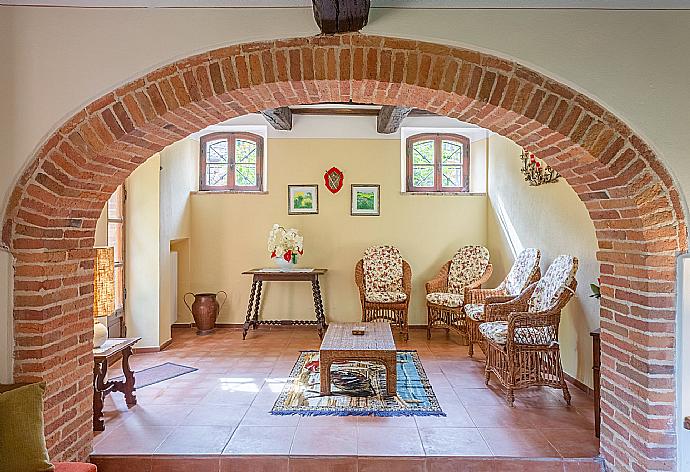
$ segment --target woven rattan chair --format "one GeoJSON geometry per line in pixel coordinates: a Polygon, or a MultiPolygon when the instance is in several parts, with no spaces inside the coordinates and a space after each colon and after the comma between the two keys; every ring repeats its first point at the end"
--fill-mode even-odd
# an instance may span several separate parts
{"type": "Polygon", "coordinates": [[[526,248],[519,254],[506,277],[495,289],[475,289],[467,288],[464,297],[465,302],[464,309],[467,324],[469,348],[469,357],[473,356],[475,344],[479,345],[481,349],[485,351],[483,339],[479,331],[480,324],[484,322],[484,308],[486,303],[506,302],[514,298],[524,291],[529,285],[539,280],[541,274],[539,265],[540,261],[540,250],[532,248],[526,248]]]}
{"type": "Polygon", "coordinates": [[[409,337],[408,314],[408,309],[411,292],[411,279],[412,275],[410,266],[402,257],[398,249],[391,246],[374,246],[366,250],[363,257],[355,266],[355,280],[359,290],[362,309],[362,321],[387,320],[399,326],[403,339],[407,341],[409,337]]]}
{"type": "Polygon", "coordinates": [[[506,395],[509,405],[513,406],[515,390],[534,386],[546,386],[561,389],[566,403],[570,405],[571,398],[565,380],[561,362],[558,337],[561,310],[574,294],[577,284],[575,277],[578,265],[577,257],[560,255],[551,264],[544,275],[538,282],[531,285],[520,295],[509,302],[487,304],[485,311],[486,322],[480,325],[479,329],[486,342],[486,380],[487,386],[492,372],[506,389],[506,395]]]}
{"type": "Polygon", "coordinates": [[[490,278],[492,271],[492,266],[489,262],[489,251],[483,246],[465,246],[458,250],[451,260],[446,263],[435,278],[426,283],[427,321],[427,339],[431,339],[431,328],[445,328],[447,333],[452,329],[464,336],[468,335],[463,308],[465,291],[469,289],[478,288],[490,278]]]}

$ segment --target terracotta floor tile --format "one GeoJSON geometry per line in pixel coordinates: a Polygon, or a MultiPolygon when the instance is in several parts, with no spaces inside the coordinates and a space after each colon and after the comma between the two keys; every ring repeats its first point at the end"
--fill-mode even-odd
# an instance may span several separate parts
{"type": "Polygon", "coordinates": [[[228,442],[235,428],[212,426],[177,426],[171,433],[154,452],[156,454],[220,454],[223,450],[228,442]]]}
{"type": "Polygon", "coordinates": [[[474,427],[475,425],[468,412],[462,404],[458,404],[453,406],[442,405],[442,409],[446,416],[418,416],[414,417],[418,428],[449,427],[474,427]]]}
{"type": "Polygon", "coordinates": [[[404,428],[418,428],[414,416],[392,416],[388,417],[374,416],[357,416],[357,427],[381,427],[404,428]]]}
{"type": "Polygon", "coordinates": [[[89,461],[98,467],[98,472],[151,472],[152,464],[152,460],[151,456],[130,456],[126,457],[118,456],[92,456],[89,461]]]}
{"type": "Polygon", "coordinates": [[[297,426],[300,420],[300,416],[296,415],[275,415],[271,414],[272,404],[262,404],[253,405],[249,408],[243,418],[241,424],[249,426],[297,426]]]}
{"type": "MultiPolygon", "coordinates": [[[[447,448],[449,454],[468,453],[467,462],[479,470],[489,463],[471,455],[514,453],[525,457],[540,449],[552,455],[554,448],[568,458],[592,453],[593,403],[587,395],[571,386],[574,408],[565,408],[560,391],[548,388],[531,388],[516,392],[515,409],[507,406],[504,392],[493,378],[488,389],[484,384],[484,362],[480,352],[470,359],[461,338],[452,333],[448,339],[442,331],[434,332],[432,340],[426,341],[426,329],[411,329],[409,342],[403,343],[396,334],[398,349],[416,349],[447,417],[307,417],[270,415],[271,410],[301,350],[318,349],[320,342],[313,327],[289,328],[263,326],[241,341],[241,330],[224,328],[204,337],[197,337],[193,329],[174,329],[174,342],[163,352],[133,355],[132,365],[141,370],[167,361],[202,369],[137,390],[139,405],[129,410],[119,392],[109,395],[105,401],[106,431],[95,436],[95,452],[115,444],[125,454],[157,450],[217,450],[226,433],[238,427],[227,442],[223,459],[225,472],[251,470],[250,454],[266,454],[266,462],[257,462],[258,471],[287,472],[290,448],[307,455],[320,453],[352,455],[370,453],[368,466],[363,457],[360,465],[368,470],[386,460],[382,453],[408,454],[420,447],[412,438],[416,436],[431,459],[447,448]],[[532,435],[536,424],[568,432],[552,438],[547,430],[540,440],[532,435]],[[204,442],[203,435],[183,435],[184,431],[223,431],[204,442]],[[133,432],[121,442],[121,426],[133,432]],[[531,430],[524,438],[513,435],[515,430],[531,430]],[[420,436],[419,429],[426,433],[426,443],[420,436]],[[411,440],[410,446],[400,445],[411,440]]],[[[349,457],[344,461],[334,460],[322,463],[316,460],[293,461],[293,466],[339,468],[350,470],[357,465],[349,457]]],[[[392,472],[405,465],[390,457],[384,472],[392,472]]],[[[410,462],[411,470],[419,470],[419,463],[410,462]]],[[[463,458],[454,456],[455,465],[463,458]]],[[[137,465],[151,464],[141,460],[137,465]]]]}
{"type": "Polygon", "coordinates": [[[421,429],[419,430],[426,456],[492,456],[492,452],[484,439],[476,428],[434,428],[432,429],[421,429]]]}
{"type": "Polygon", "coordinates": [[[291,455],[302,455],[306,456],[317,455],[335,455],[340,456],[357,454],[357,430],[356,426],[323,427],[303,427],[301,426],[297,428],[290,453],[291,455]]]}
{"type": "Polygon", "coordinates": [[[289,462],[289,472],[357,472],[358,468],[357,457],[330,458],[326,457],[314,458],[306,457],[290,457],[289,462]]]}
{"type": "Polygon", "coordinates": [[[455,391],[462,404],[467,408],[470,408],[476,406],[501,406],[505,404],[505,399],[501,392],[487,388],[456,388],[455,391]]]}
{"type": "Polygon", "coordinates": [[[435,458],[429,457],[427,460],[427,472],[456,472],[461,471],[484,472],[562,472],[564,465],[563,460],[559,458],[547,460],[543,459],[515,458],[483,458],[461,457],[453,457],[435,458]]]}
{"type": "Polygon", "coordinates": [[[177,456],[173,457],[162,457],[158,456],[151,459],[151,472],[218,472],[220,467],[220,461],[219,457],[181,457],[177,456]]]}
{"type": "Polygon", "coordinates": [[[357,429],[357,454],[361,456],[424,456],[424,449],[422,445],[421,439],[417,430],[408,428],[386,428],[367,426],[359,426],[357,429]]]}
{"type": "Polygon", "coordinates": [[[154,426],[175,426],[183,423],[188,414],[192,411],[192,405],[173,405],[167,404],[163,405],[153,404],[139,403],[131,409],[131,414],[124,420],[123,424],[131,425],[154,426]]]}
{"type": "Polygon", "coordinates": [[[291,446],[296,429],[295,427],[259,426],[246,426],[240,425],[235,431],[223,451],[223,455],[255,455],[259,454],[282,455],[288,455],[290,451],[291,446]]]}
{"type": "Polygon", "coordinates": [[[426,472],[425,458],[406,457],[358,457],[358,472],[426,472]]]}
{"type": "Polygon", "coordinates": [[[115,429],[102,440],[97,445],[94,451],[95,454],[108,455],[119,454],[123,455],[134,454],[152,454],[173,430],[173,426],[130,425],[126,423],[115,429]]]}
{"type": "Polygon", "coordinates": [[[215,405],[212,409],[204,405],[200,405],[193,408],[189,414],[184,420],[184,424],[190,426],[222,426],[234,429],[239,424],[249,407],[247,406],[223,406],[215,405]]]}
{"type": "Polygon", "coordinates": [[[572,429],[591,430],[593,436],[593,425],[592,418],[580,414],[575,408],[563,406],[562,408],[554,408],[544,409],[530,408],[520,409],[536,427],[548,429],[572,429]]]}
{"type": "Polygon", "coordinates": [[[503,405],[501,406],[471,406],[466,409],[476,427],[497,427],[517,429],[527,429],[533,427],[532,417],[526,414],[521,410],[503,405]]]}
{"type": "Polygon", "coordinates": [[[562,457],[569,458],[585,458],[594,457],[599,454],[599,440],[593,434],[589,435],[583,434],[582,430],[572,429],[540,429],[540,431],[562,457]]]}
{"type": "Polygon", "coordinates": [[[514,457],[561,457],[555,449],[538,430],[533,429],[478,428],[480,432],[495,456],[514,457]]]}
{"type": "Polygon", "coordinates": [[[220,472],[288,472],[288,455],[284,456],[248,456],[226,457],[221,457],[220,462],[220,472]]]}

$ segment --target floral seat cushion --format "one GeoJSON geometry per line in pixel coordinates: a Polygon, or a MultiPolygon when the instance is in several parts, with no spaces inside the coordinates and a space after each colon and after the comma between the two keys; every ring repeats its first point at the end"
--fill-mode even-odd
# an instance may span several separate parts
{"type": "Polygon", "coordinates": [[[464,300],[464,297],[462,293],[455,293],[437,292],[429,293],[426,297],[427,301],[432,304],[439,305],[450,308],[456,308],[462,305],[464,300]]]}
{"type": "Polygon", "coordinates": [[[448,276],[448,291],[452,293],[461,294],[466,286],[470,285],[480,279],[486,271],[489,264],[489,253],[488,249],[482,246],[466,246],[458,250],[451,261],[448,276]]]}
{"type": "Polygon", "coordinates": [[[363,261],[363,267],[365,287],[365,293],[382,292],[403,292],[403,259],[398,249],[392,246],[375,246],[367,249],[364,254],[363,261]]]}
{"type": "Polygon", "coordinates": [[[570,286],[575,278],[578,267],[578,258],[568,255],[558,255],[550,265],[543,277],[538,281],[533,293],[530,298],[528,304],[528,312],[537,313],[535,312],[547,311],[552,308],[557,301],[564,290],[570,290],[570,286]]]}
{"type": "Polygon", "coordinates": [[[403,302],[407,299],[407,295],[403,292],[365,292],[365,301],[373,303],[396,303],[403,302]]]}
{"type": "Polygon", "coordinates": [[[464,309],[466,316],[476,321],[482,321],[484,318],[484,312],[485,304],[464,304],[464,309]]]}
{"type": "Polygon", "coordinates": [[[533,248],[525,248],[518,256],[505,279],[497,288],[504,291],[506,295],[511,295],[515,296],[521,293],[527,286],[532,277],[539,268],[540,260],[540,250],[533,248]]]}
{"type": "MultiPolygon", "coordinates": [[[[545,345],[550,346],[557,343],[554,327],[524,327],[515,329],[515,342],[520,344],[535,345],[545,345]]],[[[507,341],[508,325],[508,321],[495,321],[483,323],[479,326],[479,330],[484,337],[500,345],[505,345],[507,341]]]]}

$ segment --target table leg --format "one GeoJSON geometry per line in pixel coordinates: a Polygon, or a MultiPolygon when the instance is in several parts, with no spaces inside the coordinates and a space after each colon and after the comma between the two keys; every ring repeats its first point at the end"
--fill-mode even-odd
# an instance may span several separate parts
{"type": "Polygon", "coordinates": [[[320,371],[320,391],[321,395],[331,395],[331,381],[330,377],[331,363],[331,359],[326,359],[320,358],[319,373],[320,371]]]}
{"type": "Polygon", "coordinates": [[[249,299],[247,313],[244,325],[243,326],[243,340],[245,339],[251,322],[252,312],[254,301],[256,287],[257,283],[256,280],[253,280],[249,299]]]}
{"type": "Polygon", "coordinates": [[[312,280],[312,287],[314,302],[315,314],[316,316],[318,333],[320,338],[323,339],[323,335],[326,328],[325,316],[323,306],[318,276],[312,280]]]}
{"type": "Polygon", "coordinates": [[[105,380],[107,373],[107,361],[95,361],[93,372],[94,377],[93,382],[93,431],[104,431],[105,427],[102,419],[103,413],[103,402],[105,386],[105,380]]]}
{"type": "Polygon", "coordinates": [[[136,390],[135,385],[135,376],[129,365],[129,358],[132,354],[132,347],[130,346],[123,351],[122,358],[122,367],[125,379],[123,386],[123,391],[127,406],[131,407],[137,404],[137,400],[134,391],[136,390]]]}
{"type": "Polygon", "coordinates": [[[258,320],[260,309],[261,296],[262,286],[263,281],[258,281],[257,288],[257,294],[256,292],[254,311],[252,323],[254,331],[258,328],[258,320]]]}
{"type": "Polygon", "coordinates": [[[395,355],[390,359],[386,363],[386,381],[388,394],[391,396],[395,396],[397,393],[397,359],[395,355]]]}

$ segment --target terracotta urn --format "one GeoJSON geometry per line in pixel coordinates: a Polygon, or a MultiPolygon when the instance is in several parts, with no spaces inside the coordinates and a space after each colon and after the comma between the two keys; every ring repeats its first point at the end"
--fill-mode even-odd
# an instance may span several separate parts
{"type": "Polygon", "coordinates": [[[197,335],[207,335],[212,333],[215,328],[216,319],[220,310],[227,299],[227,293],[223,291],[215,293],[201,293],[195,294],[190,292],[184,295],[184,300],[185,304],[192,313],[197,330],[197,335]],[[188,295],[194,295],[194,301],[191,306],[187,301],[188,295]],[[221,293],[225,296],[222,303],[219,305],[217,298],[221,293]]]}

